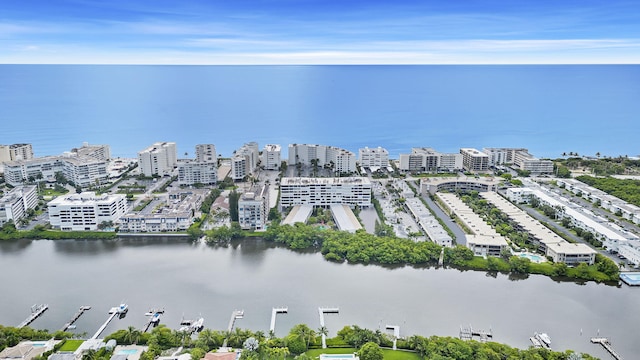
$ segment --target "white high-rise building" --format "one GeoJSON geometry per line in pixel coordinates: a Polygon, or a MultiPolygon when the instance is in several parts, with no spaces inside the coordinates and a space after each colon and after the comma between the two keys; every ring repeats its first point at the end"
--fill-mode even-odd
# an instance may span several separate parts
{"type": "Polygon", "coordinates": [[[282,178],[280,188],[281,192],[280,205],[283,208],[299,205],[309,205],[327,207],[336,204],[343,204],[352,207],[358,206],[362,208],[371,206],[371,192],[372,186],[370,180],[364,177],[322,178],[307,178],[295,177],[293,178],[282,178]]]}
{"type": "Polygon", "coordinates": [[[211,144],[200,144],[196,146],[196,162],[201,163],[208,163],[217,162],[217,157],[215,145],[211,144]]]}
{"type": "Polygon", "coordinates": [[[399,168],[401,171],[422,172],[455,171],[460,170],[463,168],[462,162],[463,158],[462,154],[456,153],[441,153],[431,148],[423,147],[419,148],[412,148],[412,152],[409,154],[400,154],[399,161],[399,168]]]}
{"type": "Polygon", "coordinates": [[[553,162],[550,160],[543,160],[537,158],[528,152],[528,149],[522,148],[484,148],[483,152],[489,156],[489,166],[511,165],[522,170],[528,171],[535,174],[548,174],[553,173],[553,162]]]}
{"type": "Polygon", "coordinates": [[[177,165],[177,157],[176,142],[157,142],[138,153],[138,158],[140,170],[143,175],[148,176],[158,175],[161,176],[169,174],[177,165]]]}
{"type": "Polygon", "coordinates": [[[333,171],[339,173],[352,173],[356,172],[356,154],[347,150],[331,146],[306,144],[290,144],[288,148],[288,166],[294,166],[299,163],[307,166],[312,165],[312,160],[317,160],[320,167],[328,165],[333,167],[333,171]]]}
{"type": "Polygon", "coordinates": [[[107,167],[109,163],[105,160],[98,160],[92,157],[82,156],[53,156],[36,158],[24,161],[16,161],[5,164],[5,178],[7,182],[13,186],[19,185],[31,180],[47,180],[54,181],[56,173],[60,172],[71,182],[75,185],[83,187],[101,184],[107,180],[108,176],[107,167]]]}
{"type": "Polygon", "coordinates": [[[57,197],[48,204],[49,221],[53,227],[65,231],[88,231],[98,229],[98,225],[104,222],[115,222],[127,212],[127,205],[125,196],[121,194],[111,195],[97,195],[93,192],[84,192],[80,194],[66,195],[57,197]]]}
{"type": "Polygon", "coordinates": [[[236,150],[231,160],[231,178],[234,180],[242,180],[246,176],[252,174],[256,169],[259,159],[259,150],[257,142],[251,142],[243,145],[240,149],[236,150]]]}
{"type": "Polygon", "coordinates": [[[259,230],[265,230],[269,211],[269,190],[267,185],[265,185],[252,191],[243,193],[238,201],[238,207],[239,223],[242,229],[259,230]]]}
{"type": "Polygon", "coordinates": [[[262,154],[262,166],[267,170],[279,170],[281,165],[281,146],[276,144],[267,144],[264,148],[262,154]]]}
{"type": "Polygon", "coordinates": [[[460,151],[463,157],[463,166],[466,170],[471,171],[484,171],[488,170],[489,166],[489,156],[486,154],[476,149],[472,148],[461,148],[460,151]]]}
{"type": "Polygon", "coordinates": [[[389,166],[389,156],[388,151],[384,148],[380,147],[374,148],[370,148],[367,147],[359,149],[359,160],[360,166],[367,168],[385,168],[389,166]]]}
{"type": "Polygon", "coordinates": [[[187,185],[202,184],[207,185],[216,184],[218,168],[215,162],[199,162],[190,160],[184,161],[181,160],[178,164],[178,183],[181,185],[187,185]]]}
{"type": "Polygon", "coordinates": [[[23,218],[28,215],[28,210],[36,208],[38,204],[37,186],[20,186],[12,189],[0,198],[0,226],[11,220],[16,224],[23,218]]]}
{"type": "Polygon", "coordinates": [[[7,162],[25,160],[29,160],[34,158],[33,150],[31,144],[23,143],[22,144],[0,145],[0,164],[7,162]]]}
{"type": "Polygon", "coordinates": [[[86,142],[79,148],[75,148],[71,150],[71,155],[79,157],[90,157],[99,160],[105,160],[107,161],[111,159],[110,145],[91,145],[86,142]]]}

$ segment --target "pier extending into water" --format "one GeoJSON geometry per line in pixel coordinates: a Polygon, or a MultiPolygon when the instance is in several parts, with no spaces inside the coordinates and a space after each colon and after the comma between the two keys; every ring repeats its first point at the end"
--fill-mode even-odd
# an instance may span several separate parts
{"type": "Polygon", "coordinates": [[[244,311],[242,310],[234,310],[231,315],[231,317],[228,326],[228,331],[229,333],[232,332],[234,326],[237,319],[242,319],[244,315],[244,311]]]}
{"type": "Polygon", "coordinates": [[[48,309],[48,305],[47,304],[43,304],[39,305],[34,304],[31,308],[31,313],[27,319],[26,319],[17,326],[17,328],[21,328],[27,326],[40,316],[48,309]]]}
{"type": "Polygon", "coordinates": [[[272,313],[270,327],[270,332],[275,332],[275,330],[276,318],[277,314],[287,314],[288,312],[288,308],[286,307],[281,307],[275,308],[276,307],[272,308],[272,313]]]}
{"type": "Polygon", "coordinates": [[[597,337],[595,338],[591,338],[590,341],[595,344],[599,344],[603,346],[606,351],[615,359],[618,360],[622,360],[621,356],[617,353],[615,351],[612,347],[610,342],[609,342],[608,338],[601,337],[597,337]]]}
{"type": "Polygon", "coordinates": [[[70,321],[63,325],[63,326],[60,331],[65,331],[69,329],[83,314],[86,311],[91,309],[91,306],[81,306],[76,314],[72,317],[70,321]]]}
{"type": "MultiPolygon", "coordinates": [[[[318,310],[321,328],[326,328],[325,323],[324,314],[338,314],[339,312],[339,308],[337,307],[319,307],[318,310]]],[[[323,334],[321,334],[322,340],[322,349],[327,348],[326,341],[326,336],[323,332],[323,334]]]]}
{"type": "Polygon", "coordinates": [[[459,338],[462,340],[471,340],[475,337],[479,337],[480,342],[485,342],[493,338],[493,334],[492,334],[491,330],[487,331],[483,330],[474,330],[471,325],[467,327],[460,326],[460,331],[459,338]]]}
{"type": "Polygon", "coordinates": [[[121,315],[123,313],[119,311],[118,307],[112,307],[109,312],[109,316],[105,322],[96,332],[90,339],[97,339],[100,335],[106,328],[111,321],[117,316],[121,315]]]}

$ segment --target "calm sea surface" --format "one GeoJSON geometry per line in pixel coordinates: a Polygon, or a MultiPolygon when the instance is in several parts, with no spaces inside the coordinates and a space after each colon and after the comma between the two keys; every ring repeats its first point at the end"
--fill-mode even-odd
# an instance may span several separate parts
{"type": "Polygon", "coordinates": [[[478,329],[493,330],[496,341],[522,348],[530,346],[528,338],[536,331],[550,333],[554,350],[574,349],[607,359],[608,355],[598,346],[589,343],[589,338],[598,334],[609,337],[624,359],[635,359],[640,352],[637,330],[640,320],[639,289],[590,283],[557,282],[539,275],[516,281],[504,275],[491,276],[481,272],[444,269],[389,268],[326,262],[319,253],[302,253],[276,247],[259,240],[238,241],[228,248],[215,248],[174,239],[155,238],[143,240],[81,241],[26,241],[0,242],[0,283],[2,287],[0,324],[16,325],[28,315],[30,306],[35,303],[48,303],[51,308],[31,325],[36,328],[59,329],[83,305],[93,306],[77,323],[77,332],[87,332],[90,337],[107,318],[107,311],[125,300],[131,308],[126,318],[113,321],[106,330],[107,334],[130,325],[141,328],[147,318],[143,314],[153,307],[163,307],[167,312],[160,321],[176,330],[181,318],[205,317],[205,327],[222,330],[226,329],[232,310],[245,309],[245,317],[237,322],[238,327],[268,332],[272,307],[288,306],[289,314],[278,316],[276,334],[283,337],[294,324],[305,323],[314,328],[319,328],[317,307],[322,306],[338,306],[341,314],[325,316],[332,336],[345,325],[356,324],[373,329],[387,325],[400,325],[402,337],[415,334],[457,336],[461,325],[471,324],[478,329]]]}
{"type": "Polygon", "coordinates": [[[354,151],[361,147],[385,146],[394,158],[416,146],[428,146],[444,152],[457,152],[460,147],[527,147],[535,156],[555,158],[568,151],[589,155],[638,155],[637,137],[640,129],[640,66],[319,66],[88,66],[0,65],[0,144],[31,142],[38,156],[58,154],[86,142],[111,144],[113,156],[131,157],[154,141],[176,141],[181,158],[186,151],[192,157],[195,143],[214,143],[224,157],[246,142],[277,143],[285,147],[290,143],[315,143],[335,145],[354,151]]]}

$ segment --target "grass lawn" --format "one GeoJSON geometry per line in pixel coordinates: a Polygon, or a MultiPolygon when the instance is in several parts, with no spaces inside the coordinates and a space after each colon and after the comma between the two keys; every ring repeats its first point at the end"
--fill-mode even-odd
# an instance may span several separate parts
{"type": "Polygon", "coordinates": [[[59,350],[59,351],[64,352],[73,352],[79,348],[80,346],[84,341],[85,340],[66,340],[59,350]]]}
{"type": "MultiPolygon", "coordinates": [[[[421,358],[416,354],[412,352],[397,350],[383,349],[384,359],[387,360],[421,360],[421,358]]],[[[313,349],[306,352],[306,354],[316,359],[319,358],[319,354],[352,354],[358,350],[354,348],[328,348],[326,349],[313,349]]]]}
{"type": "Polygon", "coordinates": [[[66,194],[69,191],[59,192],[61,191],[56,191],[53,189],[45,188],[47,189],[44,189],[40,190],[40,195],[45,196],[58,196],[66,194]]]}

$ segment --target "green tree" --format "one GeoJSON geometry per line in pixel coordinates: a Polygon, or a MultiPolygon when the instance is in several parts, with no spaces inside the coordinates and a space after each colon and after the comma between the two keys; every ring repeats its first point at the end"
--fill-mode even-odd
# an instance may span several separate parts
{"type": "Polygon", "coordinates": [[[234,190],[230,192],[229,197],[229,209],[230,217],[231,221],[239,221],[239,213],[238,204],[240,196],[241,195],[234,190]]]}
{"type": "Polygon", "coordinates": [[[515,273],[520,273],[524,274],[529,272],[530,263],[530,259],[524,258],[517,256],[513,256],[509,258],[509,263],[511,271],[515,273]]]}
{"type": "Polygon", "coordinates": [[[361,360],[383,360],[383,354],[382,350],[379,345],[374,342],[366,342],[358,352],[358,355],[361,360]]]}

